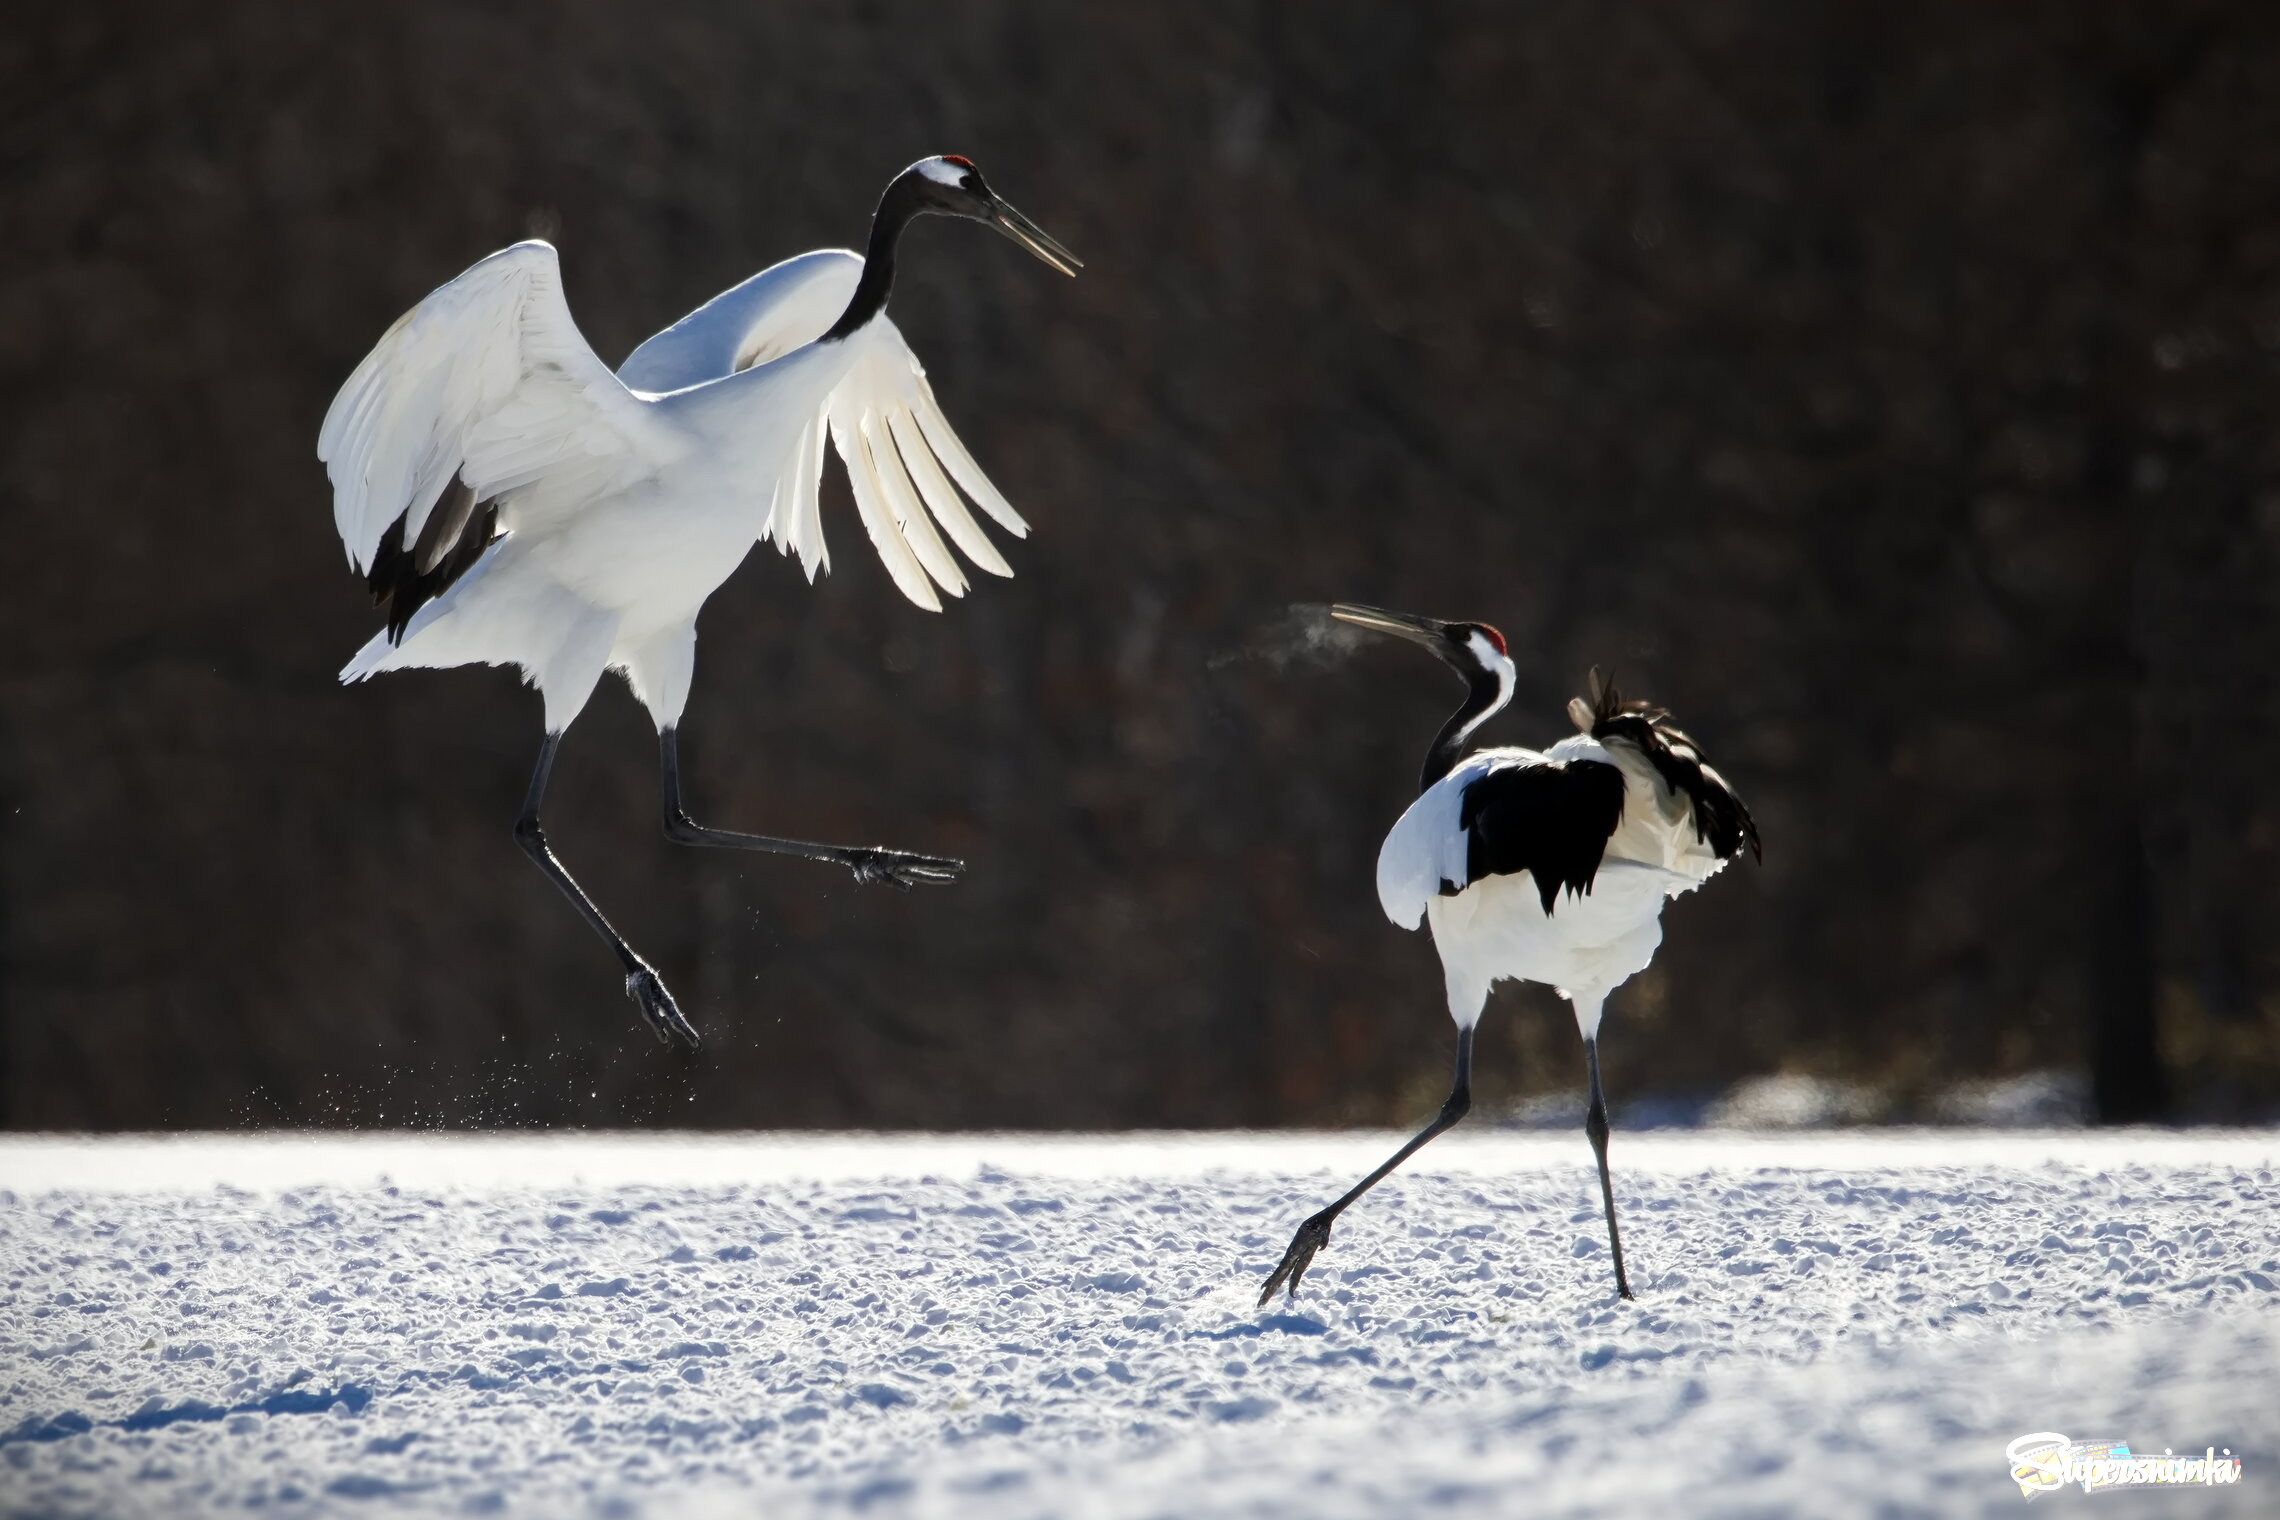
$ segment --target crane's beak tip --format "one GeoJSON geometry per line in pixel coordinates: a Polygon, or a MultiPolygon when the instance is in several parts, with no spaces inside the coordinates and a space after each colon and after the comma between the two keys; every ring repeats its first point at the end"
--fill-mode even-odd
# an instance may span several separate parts
{"type": "Polygon", "coordinates": [[[1063,274],[1074,277],[1084,262],[1010,205],[998,201],[995,207],[995,225],[1005,234],[1039,259],[1063,274]]]}
{"type": "Polygon", "coordinates": [[[1418,642],[1430,644],[1441,636],[1445,626],[1437,621],[1360,604],[1334,603],[1329,610],[1333,618],[1351,625],[1398,636],[1418,642]]]}

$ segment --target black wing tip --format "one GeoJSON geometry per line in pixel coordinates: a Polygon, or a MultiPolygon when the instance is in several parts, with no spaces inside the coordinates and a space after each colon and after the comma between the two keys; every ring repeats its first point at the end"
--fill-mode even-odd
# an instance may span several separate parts
{"type": "Polygon", "coordinates": [[[407,551],[403,542],[408,513],[395,519],[379,542],[365,583],[375,606],[384,613],[386,640],[398,646],[409,623],[422,606],[439,596],[469,570],[498,536],[496,498],[473,502],[471,492],[456,475],[431,509],[417,545],[407,551]],[[444,534],[456,531],[456,537],[445,544],[444,534]],[[424,572],[419,567],[422,559],[431,564],[424,572]]]}
{"type": "Polygon", "coordinates": [[[1670,711],[1646,702],[1624,700],[1613,682],[1593,667],[1589,673],[1591,736],[1598,739],[1621,738],[1631,742],[1652,763],[1667,785],[1689,797],[1697,839],[1709,845],[1718,860],[1731,859],[1747,844],[1753,858],[1762,865],[1762,847],[1756,825],[1746,805],[1730,784],[1708,763],[1699,744],[1673,721],[1670,711]]]}
{"type": "MultiPolygon", "coordinates": [[[[1738,811],[1743,839],[1747,844],[1754,862],[1762,867],[1763,861],[1762,846],[1759,833],[1753,817],[1746,806],[1729,788],[1728,793],[1738,811]]],[[[1738,853],[1738,843],[1736,850],[1730,853],[1738,853]]]]}

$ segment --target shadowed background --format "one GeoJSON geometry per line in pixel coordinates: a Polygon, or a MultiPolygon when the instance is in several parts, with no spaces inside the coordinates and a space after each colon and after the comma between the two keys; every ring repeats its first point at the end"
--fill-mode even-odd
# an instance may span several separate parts
{"type": "MultiPolygon", "coordinates": [[[[1457,683],[1408,646],[1308,649],[1288,606],[1343,597],[1500,624],[1520,658],[1520,697],[1486,739],[1548,744],[1591,663],[1674,709],[1757,810],[1767,854],[1672,907],[1657,965],[1614,996],[1605,1055],[1614,1096],[1706,1094],[1775,1071],[1849,1080],[1892,1117],[1924,1116],[1955,1083],[2046,1070],[2078,1075],[2103,1118],[2261,1116],[2280,1100],[2273,657],[2280,624],[2280,11],[2250,4],[1273,6],[659,4],[25,5],[0,38],[0,542],[0,1122],[19,1127],[438,1122],[1122,1126],[1411,1121],[1441,1094],[1450,1035],[1431,944],[1382,920],[1371,865],[1457,683]],[[693,1060],[640,1031],[611,959],[507,838],[539,737],[538,700],[499,669],[396,675],[344,691],[333,674],[376,624],[341,556],[312,442],[331,393],[391,319],[485,252],[534,233],[560,244],[573,312],[605,360],[755,269],[808,247],[856,245],[891,173],[933,151],[961,151],[1089,265],[1072,283],[970,226],[919,224],[893,307],[971,449],[1035,526],[1015,569],[932,617],[893,593],[830,466],[824,581],[763,550],[706,607],[685,745],[697,815],[724,826],[964,854],[962,886],[904,897],[807,863],[670,849],[659,837],[648,721],[612,680],[567,740],[547,819],[563,857],[674,987],[709,1043],[693,1060]]],[[[1507,1102],[1581,1081],[1573,1025],[1546,990],[1504,988],[1484,1027],[1482,1096],[1507,1102]]]]}

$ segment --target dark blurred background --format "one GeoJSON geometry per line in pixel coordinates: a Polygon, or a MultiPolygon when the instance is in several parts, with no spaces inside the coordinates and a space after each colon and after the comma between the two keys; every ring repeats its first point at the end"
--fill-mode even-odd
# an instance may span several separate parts
{"type": "MultiPolygon", "coordinates": [[[[1611,1003],[1611,1089],[1679,1103],[1778,1072],[1850,1084],[1876,1115],[1926,1118],[1960,1085],[2052,1073],[2102,1119],[2269,1117],[2280,1097],[2275,653],[2280,624],[2280,8],[2253,3],[1332,5],[54,4],[13,6],[0,48],[0,1123],[17,1127],[381,1123],[1136,1126],[1407,1122],[1439,1097],[1450,1038],[1432,946],[1379,915],[1373,855],[1458,687],[1409,647],[1294,655],[1290,605],[1344,597],[1501,624],[1521,661],[1520,699],[1487,738],[1546,744],[1592,663],[1673,708],[1757,809],[1767,853],[1671,908],[1659,961],[1611,1003]],[[1089,265],[1072,283],[971,227],[929,222],[912,234],[894,310],[973,452],[1036,526],[1015,567],[936,618],[892,592],[830,467],[834,572],[816,587],[764,550],[707,606],[686,739],[697,813],[716,823],[965,854],[965,884],[908,898],[812,865],[669,849],[658,836],[648,721],[613,680],[571,733],[548,812],[557,845],[706,1031],[701,1059],[659,1048],[637,1027],[612,961],[508,840],[539,734],[538,701],[503,670],[414,673],[342,690],[333,674],[376,624],[341,556],[312,442],[331,393],[392,318],[482,254],[533,233],[559,242],[574,312],[606,360],[750,271],[808,247],[859,245],[877,192],[910,159],[966,152],[1089,265]]],[[[1573,1024],[1546,990],[1503,988],[1483,1037],[1483,1096],[1510,1105],[1581,1081],[1573,1024]]]]}

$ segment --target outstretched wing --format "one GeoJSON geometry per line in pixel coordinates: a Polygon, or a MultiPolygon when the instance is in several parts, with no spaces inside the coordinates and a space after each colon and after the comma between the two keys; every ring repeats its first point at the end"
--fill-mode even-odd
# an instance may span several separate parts
{"type": "Polygon", "coordinates": [[[724,291],[638,346],[616,371],[619,380],[637,392],[663,394],[710,382],[773,360],[818,339],[846,307],[860,278],[863,259],[849,250],[818,250],[781,261],[724,291]]]}
{"type": "MultiPolygon", "coordinates": [[[[947,421],[914,354],[897,328],[883,314],[845,338],[847,365],[766,489],[772,494],[760,536],[800,559],[811,580],[830,566],[820,513],[820,478],[827,438],[845,465],[865,530],[898,589],[921,608],[940,610],[936,588],[961,596],[969,583],[944,539],[987,573],[1009,577],[1013,571],[969,510],[965,497],[1017,538],[1028,526],[976,464],[947,421]]],[[[617,375],[639,393],[680,392],[774,362],[818,340],[845,308],[861,277],[862,259],[846,250],[822,250],[787,259],[723,293],[635,349],[617,375]]]]}
{"type": "MultiPolygon", "coordinates": [[[[929,580],[953,596],[962,595],[969,584],[944,544],[943,534],[981,570],[1006,578],[1014,572],[968,510],[958,488],[1006,531],[1023,538],[1029,527],[973,460],[941,411],[918,360],[894,325],[882,315],[845,340],[858,351],[852,365],[825,405],[829,431],[847,471],[864,528],[898,588],[921,608],[940,610],[929,580]]],[[[785,552],[799,552],[813,573],[824,551],[817,508],[820,455],[812,468],[779,491],[771,535],[785,552]]]]}
{"type": "Polygon", "coordinates": [[[1617,766],[1597,761],[1558,761],[1522,748],[1478,751],[1417,797],[1385,839],[1378,861],[1378,886],[1383,909],[1398,926],[1416,928],[1431,897],[1460,889],[1491,876],[1530,873],[1546,913],[1554,912],[1559,892],[1588,893],[1623,812],[1624,778],[1617,766]]]}
{"type": "Polygon", "coordinates": [[[523,495],[569,506],[632,485],[675,454],[675,440],[585,344],[564,301],[556,250],[532,240],[491,255],[435,291],[391,326],[338,392],[321,428],[317,451],[333,484],[336,527],[352,565],[365,574],[395,636],[417,608],[473,563],[493,534],[516,527],[517,500],[501,500],[529,486],[545,487],[523,495]]]}

